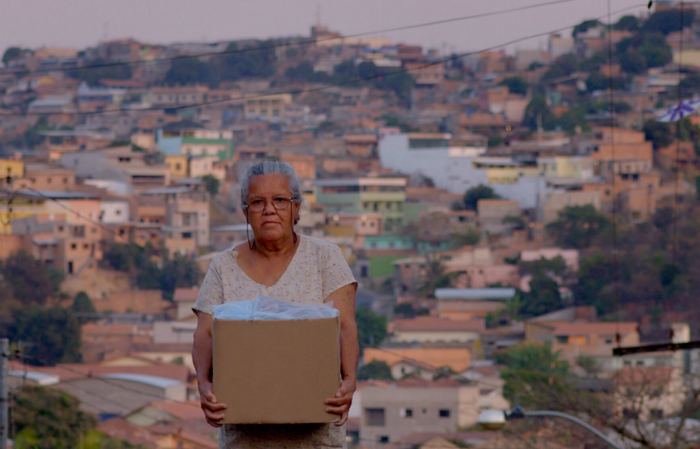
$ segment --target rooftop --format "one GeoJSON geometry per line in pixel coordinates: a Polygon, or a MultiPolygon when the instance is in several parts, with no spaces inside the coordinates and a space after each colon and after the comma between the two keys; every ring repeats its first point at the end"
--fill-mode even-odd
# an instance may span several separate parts
{"type": "Polygon", "coordinates": [[[516,292],[515,288],[493,288],[471,289],[443,288],[439,288],[435,290],[435,297],[439,300],[506,300],[514,297],[516,292]]]}
{"type": "Polygon", "coordinates": [[[399,319],[393,321],[392,326],[395,331],[446,331],[450,332],[469,331],[483,331],[485,327],[484,321],[479,319],[465,320],[452,320],[433,317],[425,317],[421,316],[413,319],[399,319]]]}
{"type": "Polygon", "coordinates": [[[183,383],[169,378],[147,375],[142,374],[120,373],[113,373],[111,374],[105,374],[98,377],[103,378],[130,381],[164,389],[176,386],[183,385],[183,383]]]}

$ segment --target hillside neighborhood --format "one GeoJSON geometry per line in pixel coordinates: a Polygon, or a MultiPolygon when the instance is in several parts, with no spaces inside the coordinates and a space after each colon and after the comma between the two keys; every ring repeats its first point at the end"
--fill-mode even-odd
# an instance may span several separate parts
{"type": "Polygon", "coordinates": [[[670,350],[613,356],[613,349],[660,343],[687,343],[700,339],[700,115],[694,110],[669,123],[657,119],[700,96],[700,6],[668,0],[613,22],[587,20],[568,31],[547,35],[547,48],[488,50],[459,55],[381,37],[349,37],[318,23],[304,36],[210,43],[185,42],[160,45],[129,39],[107,40],[86,48],[7,48],[0,70],[0,334],[9,339],[10,436],[15,448],[47,447],[188,449],[218,447],[216,430],[204,421],[191,354],[197,319],[192,311],[203,277],[215,255],[247,242],[250,230],[242,210],[239,180],[248,167],[269,157],[290,163],[300,178],[304,198],[296,232],[338,244],[358,281],[357,315],[361,352],[358,387],[347,424],[348,445],[357,448],[605,448],[594,436],[556,420],[514,421],[501,431],[486,431],[476,424],[483,410],[558,410],[585,419],[623,447],[700,448],[700,352],[670,350]],[[49,408],[63,424],[35,419],[49,408]]]}

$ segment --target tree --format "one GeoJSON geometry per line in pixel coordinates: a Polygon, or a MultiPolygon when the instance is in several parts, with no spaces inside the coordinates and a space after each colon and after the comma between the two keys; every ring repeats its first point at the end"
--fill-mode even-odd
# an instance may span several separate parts
{"type": "Polygon", "coordinates": [[[477,244],[481,239],[481,232],[477,229],[469,227],[464,233],[457,233],[452,235],[451,237],[455,245],[460,246],[472,246],[477,244]]]}
{"type": "Polygon", "coordinates": [[[559,310],[565,306],[560,295],[558,283],[550,277],[543,275],[535,275],[529,283],[530,291],[522,295],[522,314],[529,317],[534,317],[559,310]]]}
{"type": "Polygon", "coordinates": [[[609,219],[603,214],[596,210],[594,206],[589,204],[582,206],[568,206],[558,212],[558,219],[546,226],[547,231],[553,236],[558,245],[568,248],[587,248],[592,245],[594,238],[598,237],[610,224],[609,219]]]}
{"type": "MultiPolygon", "coordinates": [[[[89,297],[83,290],[77,293],[71,306],[71,309],[74,314],[95,314],[96,310],[92,302],[89,297]]],[[[81,318],[78,320],[82,323],[83,322],[89,321],[89,319],[81,318]]]]}
{"type": "Polygon", "coordinates": [[[673,141],[674,137],[674,133],[668,123],[665,123],[654,120],[649,120],[644,123],[643,130],[645,134],[645,139],[652,142],[655,150],[669,146],[673,141]]]}
{"type": "Polygon", "coordinates": [[[538,130],[540,126],[546,130],[553,129],[555,122],[555,117],[547,103],[544,96],[539,94],[532,97],[526,108],[522,124],[534,131],[538,130]]]}
{"type": "Polygon", "coordinates": [[[462,201],[464,209],[476,211],[478,201],[482,199],[497,199],[502,198],[489,186],[479,184],[478,186],[470,188],[466,191],[462,201]]]}
{"type": "Polygon", "coordinates": [[[500,81],[498,85],[507,86],[509,91],[509,92],[513,94],[526,95],[529,85],[525,79],[519,76],[514,76],[510,77],[507,77],[500,81]]]}
{"type": "Polygon", "coordinates": [[[210,174],[206,174],[201,179],[204,181],[207,192],[213,197],[217,195],[219,191],[220,182],[219,179],[210,174]]]}
{"type": "Polygon", "coordinates": [[[369,309],[364,307],[359,307],[356,311],[356,320],[357,324],[359,345],[361,350],[367,347],[378,347],[384,340],[387,336],[387,322],[386,318],[375,313],[369,309]]]}
{"type": "Polygon", "coordinates": [[[56,306],[48,309],[33,306],[15,315],[16,323],[11,335],[11,340],[29,343],[27,350],[29,363],[40,366],[51,366],[61,363],[76,363],[81,361],[81,330],[79,322],[71,310],[56,306]]]}
{"type": "Polygon", "coordinates": [[[218,83],[218,75],[215,70],[215,68],[211,63],[192,58],[175,59],[171,62],[171,66],[165,76],[163,82],[167,85],[187,85],[206,84],[214,88],[218,83]]]}
{"type": "Polygon", "coordinates": [[[640,74],[644,73],[647,69],[647,63],[646,59],[640,51],[633,49],[629,49],[628,51],[620,55],[619,60],[621,68],[627,73],[634,74],[640,74]]]}
{"type": "Polygon", "coordinates": [[[432,253],[428,253],[426,256],[426,263],[424,271],[421,277],[422,278],[417,290],[420,295],[431,298],[434,298],[435,290],[438,288],[442,288],[449,287],[455,273],[447,273],[443,262],[443,258],[432,253]]]}
{"type": "Polygon", "coordinates": [[[266,40],[255,44],[241,47],[239,52],[239,44],[234,42],[228,46],[227,52],[232,52],[220,59],[220,63],[218,67],[218,77],[222,80],[229,80],[233,81],[244,78],[268,78],[275,74],[276,69],[277,59],[275,49],[275,42],[271,40],[266,40]]]}
{"type": "Polygon", "coordinates": [[[97,420],[93,415],[80,411],[80,402],[75,398],[60,390],[34,386],[25,386],[15,393],[14,421],[17,434],[16,441],[17,448],[44,448],[71,449],[79,447],[78,443],[83,435],[97,426],[97,420]]]}
{"type": "Polygon", "coordinates": [[[526,408],[562,409],[566,404],[565,399],[570,398],[575,387],[568,381],[569,369],[568,363],[560,360],[558,352],[554,352],[550,344],[528,343],[522,343],[505,351],[496,353],[496,362],[507,367],[501,371],[501,377],[505,382],[503,390],[504,396],[514,404],[518,404],[526,408]]]}
{"type": "Polygon", "coordinates": [[[572,34],[575,38],[578,34],[587,32],[590,28],[596,28],[603,25],[600,21],[596,19],[591,20],[587,20],[575,26],[572,34]]]}
{"type": "Polygon", "coordinates": [[[605,300],[603,294],[605,290],[615,282],[616,272],[618,276],[623,275],[621,268],[612,256],[602,253],[598,253],[584,259],[580,264],[576,283],[572,286],[572,290],[574,297],[575,305],[591,305],[595,306],[599,314],[603,315],[613,311],[614,303],[605,300]]]}
{"type": "Polygon", "coordinates": [[[284,77],[292,81],[296,81],[314,83],[326,83],[330,82],[330,76],[325,72],[315,72],[312,64],[308,61],[304,61],[295,67],[291,67],[285,71],[284,77]]]}
{"type": "Polygon", "coordinates": [[[197,286],[200,280],[201,274],[199,267],[194,259],[180,254],[176,253],[173,258],[166,261],[163,266],[161,276],[161,288],[164,298],[171,300],[176,288],[187,288],[197,286]]]}
{"type": "Polygon", "coordinates": [[[2,270],[2,274],[6,279],[10,280],[13,296],[26,304],[43,304],[49,296],[57,295],[60,290],[60,286],[66,276],[63,273],[52,268],[46,266],[38,260],[34,259],[30,254],[22,249],[8,258],[2,270]]]}
{"type": "Polygon", "coordinates": [[[108,62],[98,58],[93,60],[89,61],[88,66],[96,66],[93,68],[85,68],[68,71],[68,77],[82,81],[83,81],[90,85],[95,85],[104,79],[130,79],[132,75],[131,65],[119,65],[98,67],[105,64],[108,62]]]}
{"type": "Polygon", "coordinates": [[[8,63],[22,56],[23,50],[19,47],[10,47],[8,48],[7,48],[3,55],[2,60],[3,64],[7,67],[8,63]]]}
{"type": "Polygon", "coordinates": [[[373,360],[360,368],[357,376],[359,380],[367,380],[371,379],[376,380],[386,380],[390,381],[394,379],[392,375],[391,369],[386,362],[377,360],[373,360]]]}
{"type": "Polygon", "coordinates": [[[642,32],[654,32],[666,35],[672,32],[679,31],[686,27],[691,26],[694,20],[695,14],[695,10],[688,8],[684,8],[682,12],[680,9],[666,9],[653,13],[645,22],[642,27],[642,32]]]}
{"type": "Polygon", "coordinates": [[[614,30],[627,31],[637,31],[639,27],[639,21],[637,17],[632,15],[625,15],[620,18],[613,26],[614,30]]]}

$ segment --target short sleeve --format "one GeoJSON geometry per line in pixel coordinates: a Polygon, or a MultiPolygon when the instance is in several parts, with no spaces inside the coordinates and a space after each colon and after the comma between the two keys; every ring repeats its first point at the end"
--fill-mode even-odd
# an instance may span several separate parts
{"type": "Polygon", "coordinates": [[[349,284],[358,284],[339,247],[335,245],[328,245],[324,250],[324,256],[321,260],[322,292],[322,299],[324,300],[335,291],[349,284]]]}
{"type": "Polygon", "coordinates": [[[218,264],[212,261],[206,274],[199,291],[198,296],[193,307],[193,311],[200,311],[207,314],[213,315],[213,307],[217,305],[223,304],[224,300],[223,283],[218,268],[218,264]]]}

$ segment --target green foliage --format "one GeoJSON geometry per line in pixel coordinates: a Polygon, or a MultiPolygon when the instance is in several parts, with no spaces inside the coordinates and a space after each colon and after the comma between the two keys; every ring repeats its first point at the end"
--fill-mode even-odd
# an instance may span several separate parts
{"type": "Polygon", "coordinates": [[[535,275],[529,283],[530,291],[522,294],[522,304],[521,315],[528,317],[534,317],[562,309],[564,306],[559,290],[559,286],[557,282],[548,276],[540,275],[535,275]]]}
{"type": "Polygon", "coordinates": [[[190,85],[205,84],[213,87],[218,84],[218,75],[213,64],[193,58],[187,58],[183,59],[175,59],[171,62],[171,66],[165,76],[163,82],[167,85],[190,85]]]}
{"type": "Polygon", "coordinates": [[[657,120],[649,120],[643,125],[643,130],[645,134],[645,140],[653,142],[653,148],[658,149],[666,147],[672,143],[674,139],[674,133],[669,124],[656,121],[657,120]]]}
{"type": "Polygon", "coordinates": [[[408,74],[398,69],[388,68],[377,68],[374,63],[366,61],[356,65],[353,60],[345,60],[334,68],[334,73],[332,79],[333,83],[355,86],[370,85],[377,89],[392,91],[398,99],[400,104],[405,107],[409,106],[411,90],[414,84],[413,78],[408,74]]]}
{"type": "Polygon", "coordinates": [[[508,225],[512,226],[514,230],[522,230],[526,228],[527,224],[525,219],[521,216],[517,216],[509,215],[502,220],[502,224],[508,225]]]}
{"type": "Polygon", "coordinates": [[[11,61],[19,58],[22,56],[23,50],[19,47],[10,47],[8,48],[7,48],[3,55],[2,60],[3,64],[6,65],[11,61]]]}
{"type": "Polygon", "coordinates": [[[557,244],[566,248],[587,248],[591,246],[594,239],[600,235],[610,225],[610,221],[605,215],[598,211],[591,205],[586,205],[582,206],[567,206],[563,210],[559,211],[557,220],[548,224],[546,228],[548,232],[555,240],[557,244]]]}
{"type": "Polygon", "coordinates": [[[483,184],[479,184],[478,186],[468,189],[463,197],[462,204],[462,209],[475,211],[477,208],[477,204],[479,200],[484,199],[497,199],[501,197],[490,187],[483,184]]]}
{"type": "Polygon", "coordinates": [[[513,76],[511,77],[507,77],[500,81],[498,85],[507,86],[510,93],[513,94],[526,95],[529,84],[525,79],[519,76],[513,76]]]}
{"type": "MultiPolygon", "coordinates": [[[[67,75],[71,78],[83,81],[90,85],[94,85],[99,84],[100,81],[106,79],[130,79],[132,75],[131,65],[117,65],[113,66],[98,67],[87,69],[79,69],[68,71],[67,75]]],[[[99,58],[88,62],[88,66],[99,66],[105,64],[107,62],[99,58]]]]}
{"type": "Polygon", "coordinates": [[[613,25],[613,29],[621,31],[637,31],[639,27],[639,21],[637,17],[632,15],[624,15],[613,25]]]}
{"type": "Polygon", "coordinates": [[[637,73],[633,70],[640,70],[642,58],[646,68],[660,67],[672,61],[672,51],[665,38],[662,34],[650,32],[640,32],[632,37],[624,39],[617,43],[615,53],[620,59],[620,62],[623,68],[630,73],[637,73]]]}
{"type": "Polygon", "coordinates": [[[655,12],[646,20],[642,27],[643,32],[653,32],[667,35],[672,32],[679,31],[684,28],[692,25],[695,15],[695,9],[684,8],[682,12],[680,9],[668,9],[655,12]]]}
{"type": "Polygon", "coordinates": [[[16,322],[13,327],[11,335],[11,340],[29,343],[27,350],[28,361],[33,364],[41,366],[52,366],[58,363],[76,363],[81,361],[81,331],[80,324],[71,310],[56,306],[48,309],[33,306],[15,314],[16,322]]]}
{"type": "Polygon", "coordinates": [[[330,82],[330,76],[325,72],[315,72],[312,64],[307,61],[303,61],[298,66],[289,68],[285,72],[284,77],[292,81],[296,81],[314,83],[326,83],[330,82]]]}
{"type": "Polygon", "coordinates": [[[7,258],[1,273],[6,279],[11,280],[11,285],[13,296],[26,304],[43,304],[47,298],[58,294],[61,285],[65,277],[65,274],[52,268],[46,266],[38,260],[34,259],[30,254],[23,250],[21,250],[7,258]]]}
{"type": "Polygon", "coordinates": [[[575,38],[578,34],[587,32],[589,29],[598,27],[603,25],[600,21],[596,19],[592,20],[587,20],[575,26],[572,34],[575,38]]]}
{"type": "Polygon", "coordinates": [[[542,276],[557,276],[561,277],[565,276],[568,270],[565,260],[562,256],[557,256],[557,257],[549,259],[542,257],[538,260],[534,261],[520,261],[519,267],[521,275],[542,276]]]}
{"type": "Polygon", "coordinates": [[[496,354],[496,362],[507,367],[501,371],[501,376],[504,381],[504,396],[513,404],[518,404],[526,408],[558,409],[564,405],[564,399],[576,390],[568,380],[569,370],[568,363],[559,359],[559,353],[553,352],[550,344],[522,343],[520,345],[496,354]]]}
{"type": "Polygon", "coordinates": [[[601,367],[595,358],[590,356],[584,355],[579,355],[576,360],[576,364],[585,371],[588,376],[595,376],[601,371],[601,367]]]}
{"type": "MultiPolygon", "coordinates": [[[[89,297],[84,291],[80,291],[75,297],[71,307],[72,312],[76,314],[95,314],[96,310],[92,302],[89,297]]],[[[85,319],[79,319],[80,322],[84,322],[88,320],[85,319]]]]}
{"type": "Polygon", "coordinates": [[[359,380],[367,380],[371,379],[376,380],[385,380],[389,381],[394,380],[390,368],[385,361],[374,360],[360,367],[357,375],[359,380]]]}
{"type": "Polygon", "coordinates": [[[454,273],[446,273],[446,269],[443,263],[442,257],[427,253],[426,258],[425,272],[423,275],[417,292],[424,297],[434,298],[435,290],[438,288],[450,287],[454,273]]]}
{"type": "Polygon", "coordinates": [[[62,449],[72,449],[78,447],[81,437],[97,426],[97,419],[92,415],[81,411],[79,407],[80,403],[77,399],[59,390],[33,386],[26,386],[15,393],[14,425],[17,433],[16,444],[19,449],[49,448],[62,449]]]}
{"type": "MultiPolygon", "coordinates": [[[[230,54],[221,59],[221,64],[218,68],[219,72],[219,76],[222,81],[230,80],[234,81],[239,79],[248,78],[268,78],[275,73],[277,60],[273,40],[266,40],[254,45],[245,46],[240,48],[246,51],[230,54]]],[[[234,51],[239,50],[238,43],[232,43],[228,46],[227,51],[234,51]]]]}
{"type": "Polygon", "coordinates": [[[608,89],[612,86],[613,89],[625,89],[627,82],[624,78],[617,77],[611,78],[601,73],[597,72],[590,74],[586,81],[586,85],[588,92],[593,92],[599,90],[604,90],[608,89]]]}
{"type": "Polygon", "coordinates": [[[612,301],[607,301],[604,295],[605,290],[615,282],[615,273],[620,271],[619,263],[617,264],[612,256],[602,253],[598,253],[584,259],[579,266],[577,282],[572,287],[572,291],[574,296],[575,304],[580,305],[590,305],[595,306],[599,314],[603,315],[611,312],[615,305],[612,301]]]}
{"type": "Polygon", "coordinates": [[[456,246],[472,246],[477,244],[481,239],[481,232],[477,229],[469,227],[464,233],[454,234],[451,235],[452,240],[456,246]]]}
{"type": "Polygon", "coordinates": [[[416,310],[411,303],[402,303],[398,304],[394,307],[394,314],[399,317],[404,318],[408,318],[410,319],[420,315],[429,315],[429,309],[420,308],[416,310]]]}
{"type": "Polygon", "coordinates": [[[197,286],[201,275],[199,267],[194,259],[177,253],[173,258],[166,260],[161,271],[160,283],[164,298],[171,300],[175,289],[178,288],[187,288],[197,286]]]}
{"type": "Polygon", "coordinates": [[[630,49],[619,56],[619,60],[622,70],[627,73],[634,74],[642,74],[646,72],[647,68],[647,63],[646,59],[640,51],[634,49],[630,49]]]}
{"type": "Polygon", "coordinates": [[[565,54],[556,59],[547,72],[546,71],[541,80],[545,81],[567,76],[572,74],[577,71],[579,64],[577,57],[573,54],[565,54]]]}
{"type": "Polygon", "coordinates": [[[205,188],[209,194],[213,197],[217,195],[219,191],[220,183],[219,179],[210,174],[206,174],[201,178],[205,184],[205,188]]]}
{"type": "Polygon", "coordinates": [[[539,94],[532,97],[525,110],[524,116],[522,124],[534,131],[538,130],[538,126],[541,124],[542,128],[546,130],[550,130],[554,128],[556,119],[550,108],[547,104],[544,95],[539,94]]]}
{"type": "Polygon", "coordinates": [[[367,347],[378,347],[384,340],[387,336],[387,322],[386,318],[375,313],[369,309],[364,307],[359,307],[356,311],[356,320],[358,331],[358,337],[360,349],[362,350],[367,347]]]}

